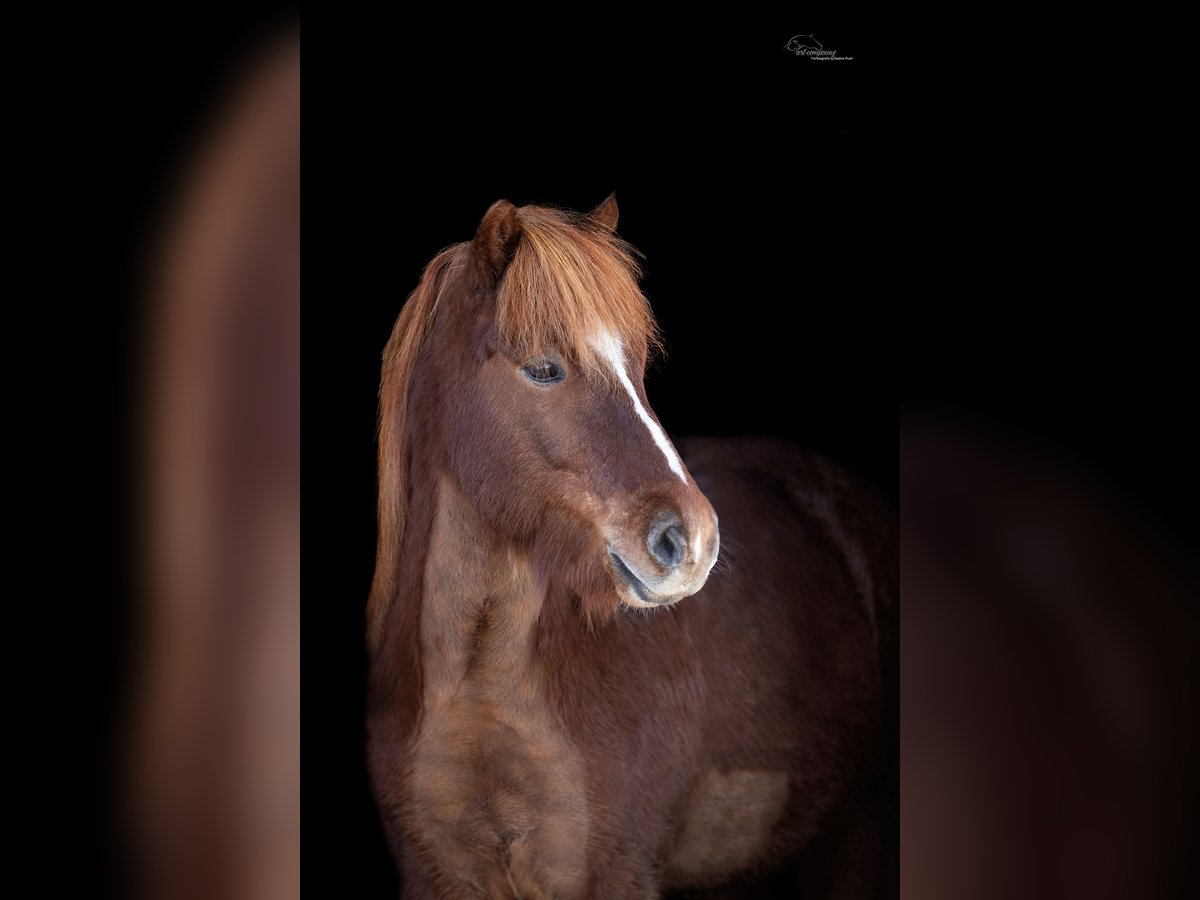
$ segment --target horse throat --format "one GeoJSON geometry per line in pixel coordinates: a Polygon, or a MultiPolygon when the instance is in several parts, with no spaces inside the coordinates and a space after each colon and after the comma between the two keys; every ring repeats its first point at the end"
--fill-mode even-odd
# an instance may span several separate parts
{"type": "Polygon", "coordinates": [[[418,839],[446,878],[501,895],[537,896],[550,885],[549,896],[578,896],[586,868],[588,818],[583,765],[549,703],[544,666],[536,651],[536,628],[544,599],[526,556],[491,531],[452,481],[442,477],[437,487],[437,501],[425,560],[419,627],[424,687],[421,720],[414,748],[410,793],[413,821],[421,823],[418,839]]]}
{"type": "Polygon", "coordinates": [[[436,504],[424,566],[420,620],[420,635],[427,704],[444,702],[471,685],[486,692],[506,679],[526,680],[535,676],[533,653],[534,631],[543,601],[526,556],[500,538],[485,524],[470,502],[449,478],[443,476],[438,483],[436,504]]]}

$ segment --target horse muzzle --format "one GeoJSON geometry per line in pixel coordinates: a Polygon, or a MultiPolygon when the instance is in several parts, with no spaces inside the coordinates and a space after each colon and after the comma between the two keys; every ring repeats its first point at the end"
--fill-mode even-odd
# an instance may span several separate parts
{"type": "Polygon", "coordinates": [[[624,602],[633,607],[653,607],[673,604],[698,592],[704,585],[719,553],[719,530],[716,514],[709,511],[710,522],[686,523],[676,514],[667,511],[653,518],[642,539],[635,541],[610,540],[608,550],[615,582],[624,602]]]}

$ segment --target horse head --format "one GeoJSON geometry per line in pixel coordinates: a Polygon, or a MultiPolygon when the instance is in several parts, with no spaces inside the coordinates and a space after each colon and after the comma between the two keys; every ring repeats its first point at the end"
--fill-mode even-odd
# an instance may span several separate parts
{"type": "Polygon", "coordinates": [[[380,567],[398,539],[385,507],[401,505],[403,488],[402,457],[418,441],[474,506],[482,520],[518,553],[527,554],[539,579],[581,597],[588,615],[611,614],[622,604],[641,609],[672,604],[701,590],[718,555],[718,519],[649,406],[643,383],[644,368],[657,346],[655,322],[637,283],[639,270],[630,247],[614,234],[618,208],[611,197],[586,216],[499,201],[486,212],[473,241],[444,251],[431,265],[397,325],[385,364],[382,410],[380,567]]]}

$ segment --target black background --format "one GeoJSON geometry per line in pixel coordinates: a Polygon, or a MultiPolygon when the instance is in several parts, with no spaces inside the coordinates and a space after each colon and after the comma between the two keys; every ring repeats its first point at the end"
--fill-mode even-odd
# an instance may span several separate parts
{"type": "MultiPolygon", "coordinates": [[[[1186,546],[1196,546],[1194,340],[1161,269],[1122,225],[1121,168],[1106,172],[1101,190],[1084,164],[1099,146],[1055,105],[1039,103],[1045,82],[1004,85],[1022,100],[998,103],[995,83],[982,90],[958,59],[942,59],[934,86],[910,84],[911,54],[853,28],[832,29],[789,18],[764,23],[684,22],[657,34],[619,23],[566,29],[552,39],[514,38],[465,21],[450,30],[362,20],[314,23],[306,30],[304,71],[303,536],[304,881],[321,896],[392,896],[394,881],[367,790],[362,747],[362,618],[374,553],[374,423],[379,357],[393,320],[426,261],[447,244],[467,239],[491,201],[548,202],[582,210],[617,191],[623,235],[647,255],[645,287],[664,331],[669,357],[646,377],[650,401],[670,433],[769,433],[790,436],[854,468],[898,504],[900,410],[1010,426],[1054,445],[1129,491],[1186,546]],[[783,51],[787,38],[802,29],[856,60],[815,64],[783,51]]],[[[138,39],[133,21],[93,23],[71,92],[32,104],[60,137],[46,175],[28,179],[37,197],[27,231],[52,239],[52,288],[71,267],[83,282],[23,311],[48,317],[14,333],[57,336],[36,376],[50,396],[29,401],[39,423],[27,445],[55,469],[43,482],[55,485],[86,456],[103,461],[98,473],[72,479],[70,534],[94,536],[77,550],[89,584],[116,584],[109,603],[102,588],[74,589],[73,627],[88,678],[67,675],[75,714],[65,746],[76,765],[80,732],[110,735],[123,709],[136,588],[125,564],[137,554],[111,522],[132,522],[141,480],[134,450],[144,312],[138,275],[170,192],[245,58],[287,15],[161,23],[159,40],[138,39]],[[83,434],[64,425],[64,406],[101,413],[107,421],[83,434]],[[62,201],[45,202],[45,184],[67,184],[62,201]]],[[[27,546],[62,534],[61,506],[41,501],[21,537],[27,546]]],[[[29,830],[60,835],[59,806],[41,803],[46,825],[29,830]]],[[[88,872],[113,872],[105,838],[88,872]]],[[[44,634],[41,606],[33,606],[34,621],[13,633],[44,634]]],[[[103,752],[83,767],[109,785],[103,752]]],[[[44,146],[25,130],[16,143],[37,157],[44,146]]],[[[112,828],[103,812],[94,822],[103,836],[112,828]]]]}
{"type": "Polygon", "coordinates": [[[362,763],[362,611],[374,563],[374,431],[380,355],[403,300],[432,256],[447,244],[470,239],[486,208],[497,199],[589,209],[615,190],[621,213],[619,233],[645,254],[644,288],[666,337],[667,356],[647,374],[647,397],[672,434],[770,434],[790,437],[849,465],[896,502],[898,463],[896,296],[884,287],[876,245],[879,213],[871,155],[877,140],[870,87],[878,65],[864,41],[830,36],[829,42],[854,61],[815,63],[782,50],[797,26],[786,22],[749,33],[707,36],[700,45],[680,36],[638,47],[636,55],[663,68],[660,80],[631,79],[623,49],[599,71],[589,49],[548,62],[541,47],[509,45],[488,78],[451,88],[461,54],[415,54],[416,46],[357,62],[355,81],[367,87],[334,103],[317,90],[320,125],[306,117],[305,166],[314,165],[306,137],[318,128],[345,135],[335,160],[349,166],[335,185],[320,181],[321,205],[305,209],[304,393],[305,472],[328,473],[304,480],[305,837],[336,852],[305,853],[305,885],[341,878],[361,886],[361,896],[390,897],[394,878],[379,835],[362,763]],[[352,265],[332,277],[320,260],[318,281],[309,281],[309,263],[330,238],[353,249],[352,265]],[[332,186],[338,191],[331,211],[322,205],[332,186]]]}
{"type": "MultiPolygon", "coordinates": [[[[394,897],[395,878],[368,789],[363,756],[363,614],[374,558],[375,422],[380,355],[396,315],[427,261],[443,246],[470,238],[487,207],[498,198],[587,210],[615,190],[622,211],[619,232],[645,255],[645,288],[664,333],[667,356],[646,375],[650,402],[673,434],[771,434],[789,436],[852,467],[895,504],[898,466],[894,297],[877,291],[886,268],[879,260],[878,57],[860,35],[817,35],[855,61],[818,64],[783,50],[801,25],[791,20],[744,26],[702,21],[655,33],[614,23],[533,39],[463,22],[455,32],[347,18],[306,27],[303,100],[303,862],[305,887],[322,895],[394,897]]],[[[142,561],[137,529],[146,464],[139,441],[149,305],[144,278],[181,183],[248,66],[268,41],[298,20],[293,12],[273,10],[234,19],[213,15],[159,23],[153,40],[135,18],[82,22],[70,51],[83,77],[72,85],[71,103],[38,106],[47,133],[64,134],[51,154],[34,141],[24,146],[71,202],[37,205],[37,228],[71,251],[48,268],[59,279],[72,264],[81,284],[62,290],[64,305],[45,304],[43,333],[61,333],[64,311],[73,325],[57,351],[75,364],[45,385],[61,398],[89,385],[87,410],[102,417],[84,443],[105,474],[72,480],[73,506],[90,514],[70,527],[93,536],[78,552],[91,581],[116,587],[89,592],[72,625],[88,677],[66,676],[76,715],[62,748],[96,736],[99,749],[81,767],[98,787],[90,883],[116,887],[123,872],[119,822],[123,736],[136,683],[142,561]]],[[[59,472],[74,471],[81,443],[73,433],[47,461],[59,472]]],[[[52,807],[44,807],[47,833],[58,825],[52,807]]],[[[59,534],[62,524],[51,515],[45,534],[59,534]]],[[[63,433],[53,413],[46,433],[63,433]]]]}

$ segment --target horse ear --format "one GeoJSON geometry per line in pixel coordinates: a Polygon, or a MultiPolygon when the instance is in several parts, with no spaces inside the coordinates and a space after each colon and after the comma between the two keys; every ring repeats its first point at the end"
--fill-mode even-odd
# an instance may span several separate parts
{"type": "Polygon", "coordinates": [[[490,207],[480,223],[474,241],[476,253],[489,273],[497,280],[504,273],[515,252],[521,236],[521,226],[517,216],[517,210],[508,200],[499,200],[490,207]]]}
{"type": "Polygon", "coordinates": [[[618,220],[618,208],[614,192],[610,195],[588,214],[588,218],[600,227],[611,233],[615,231],[618,220]]]}

